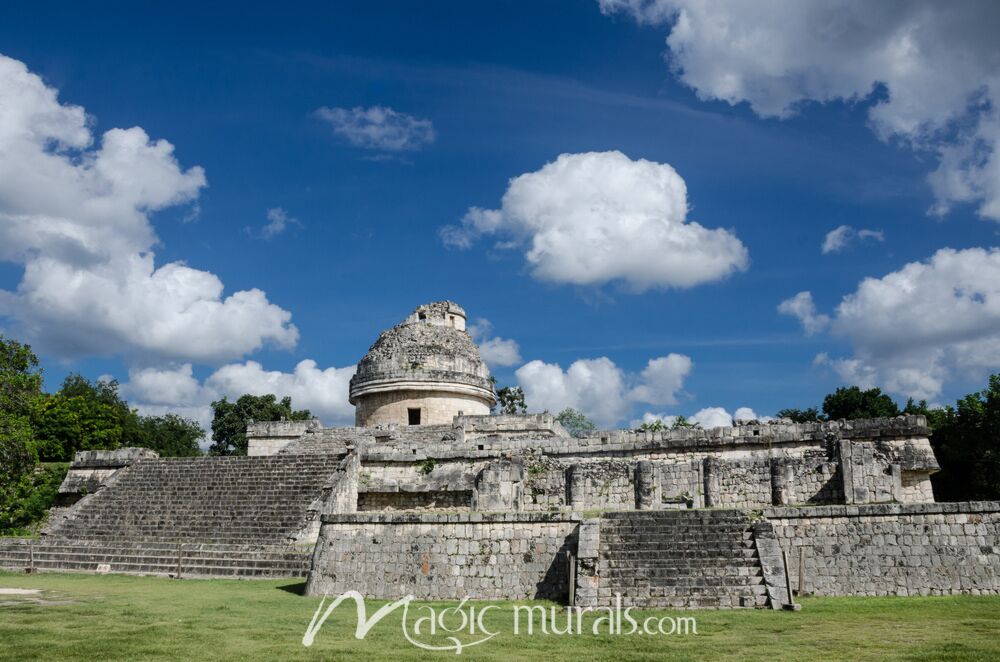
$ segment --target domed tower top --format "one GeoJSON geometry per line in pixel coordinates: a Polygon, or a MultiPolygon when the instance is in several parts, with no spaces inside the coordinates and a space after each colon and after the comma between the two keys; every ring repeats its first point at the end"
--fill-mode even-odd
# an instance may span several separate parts
{"type": "Polygon", "coordinates": [[[401,323],[382,333],[359,363],[350,385],[350,402],[356,406],[356,425],[361,427],[387,424],[418,425],[451,423],[456,415],[488,414],[495,401],[488,369],[481,359],[478,349],[466,330],[466,313],[461,307],[449,300],[420,305],[401,323]]]}

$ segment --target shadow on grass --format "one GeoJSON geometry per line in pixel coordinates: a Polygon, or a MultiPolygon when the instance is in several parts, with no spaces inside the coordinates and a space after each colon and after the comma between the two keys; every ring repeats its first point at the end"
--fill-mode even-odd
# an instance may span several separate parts
{"type": "Polygon", "coordinates": [[[306,582],[301,582],[275,587],[280,590],[300,596],[305,594],[306,582]]]}

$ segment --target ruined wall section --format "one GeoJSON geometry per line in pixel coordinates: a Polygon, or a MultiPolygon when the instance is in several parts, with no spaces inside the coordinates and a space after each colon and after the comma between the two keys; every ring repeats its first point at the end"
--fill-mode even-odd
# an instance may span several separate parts
{"type": "Polygon", "coordinates": [[[569,514],[470,513],[462,514],[421,514],[360,513],[352,515],[325,515],[306,590],[306,595],[337,595],[350,590],[358,591],[367,597],[393,599],[410,594],[425,600],[493,599],[497,600],[546,599],[565,601],[568,590],[568,553],[576,549],[576,530],[580,517],[569,514]]]}
{"type": "Polygon", "coordinates": [[[1000,593],[1000,502],[964,502],[956,503],[841,505],[810,508],[772,508],[764,510],[764,515],[773,526],[782,548],[788,553],[789,573],[795,589],[808,594],[830,595],[886,596],[969,594],[980,595],[1000,593]],[[800,552],[803,560],[803,586],[798,586],[800,552]]]}
{"type": "MultiPolygon", "coordinates": [[[[708,430],[686,429],[657,432],[609,432],[578,440],[564,436],[543,416],[463,417],[452,426],[432,426],[417,435],[402,427],[382,433],[364,453],[363,461],[369,480],[364,492],[472,491],[471,508],[481,510],[500,509],[477,501],[477,479],[491,464],[503,459],[517,463],[522,468],[507,490],[517,495],[504,510],[531,512],[575,509],[582,510],[650,508],[655,509],[698,507],[760,508],[773,505],[844,503],[848,495],[869,502],[932,500],[928,477],[937,467],[926,436],[930,433],[922,417],[806,424],[758,424],[708,430]],[[644,474],[653,484],[642,485],[637,477],[640,463],[650,463],[644,474]]],[[[453,502],[461,509],[464,499],[453,502]]]]}

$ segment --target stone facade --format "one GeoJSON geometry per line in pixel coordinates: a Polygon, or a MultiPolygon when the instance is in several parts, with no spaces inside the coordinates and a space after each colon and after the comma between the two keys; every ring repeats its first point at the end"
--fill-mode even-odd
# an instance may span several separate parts
{"type": "Polygon", "coordinates": [[[567,514],[363,514],[323,516],[321,540],[316,549],[306,592],[310,595],[334,595],[350,590],[377,597],[411,595],[423,599],[548,599],[566,601],[569,581],[568,553],[576,548],[575,533],[580,517],[567,514]]]}
{"type": "Polygon", "coordinates": [[[358,400],[356,407],[356,416],[358,423],[373,427],[394,424],[404,425],[408,420],[411,411],[419,411],[420,425],[431,425],[450,424],[456,415],[489,415],[490,405],[474,392],[467,395],[459,394],[446,390],[410,390],[402,389],[383,392],[374,392],[358,400]]]}
{"type": "Polygon", "coordinates": [[[263,456],[274,455],[290,443],[301,438],[304,434],[321,430],[323,426],[317,419],[302,421],[284,421],[258,422],[250,424],[247,428],[246,434],[248,442],[248,456],[263,456]]]}
{"type": "Polygon", "coordinates": [[[697,507],[762,508],[770,506],[847,503],[847,495],[871,503],[933,500],[929,477],[938,467],[928,442],[929,430],[923,417],[913,416],[869,422],[853,421],[802,424],[786,423],[749,424],[711,430],[691,429],[656,432],[605,431],[583,439],[570,438],[549,414],[526,416],[462,416],[450,426],[404,427],[361,434],[357,440],[368,502],[376,492],[471,491],[472,501],[456,500],[459,509],[532,511],[623,509],[663,509],[697,507]],[[484,478],[500,460],[519,466],[502,486],[484,478]],[[496,504],[483,488],[506,491],[507,500],[496,504]],[[850,458],[846,470],[841,456],[850,458]]]}
{"type": "Polygon", "coordinates": [[[1000,594],[1000,502],[967,502],[963,503],[890,504],[805,508],[775,508],[764,510],[764,516],[773,524],[776,535],[789,557],[789,572],[795,588],[802,592],[823,595],[897,595],[1000,594]],[[800,550],[804,561],[803,586],[798,586],[800,550]]]}

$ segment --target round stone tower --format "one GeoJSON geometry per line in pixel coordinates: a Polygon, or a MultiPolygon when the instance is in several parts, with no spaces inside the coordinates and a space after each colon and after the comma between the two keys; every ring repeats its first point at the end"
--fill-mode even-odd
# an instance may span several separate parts
{"type": "Polygon", "coordinates": [[[466,313],[461,307],[449,300],[421,305],[404,321],[381,334],[358,365],[356,373],[351,380],[349,400],[356,408],[356,425],[362,427],[391,424],[409,425],[448,424],[458,415],[487,415],[495,402],[488,369],[481,358],[477,347],[466,330],[466,313]]]}

